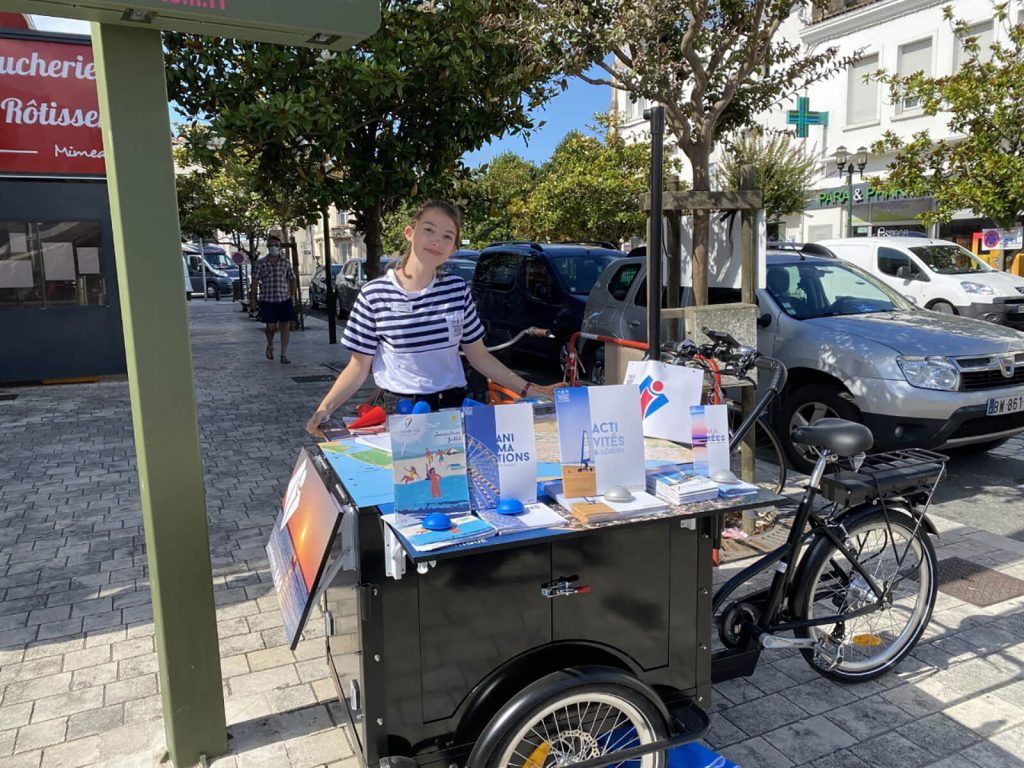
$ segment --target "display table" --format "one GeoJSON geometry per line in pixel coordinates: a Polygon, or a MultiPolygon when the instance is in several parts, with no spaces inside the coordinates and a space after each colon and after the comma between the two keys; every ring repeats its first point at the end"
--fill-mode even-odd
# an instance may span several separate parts
{"type": "MultiPolygon", "coordinates": [[[[711,614],[713,521],[724,512],[772,506],[782,498],[764,491],[733,499],[719,499],[640,518],[499,536],[470,544],[411,555],[388,546],[381,514],[390,511],[387,481],[379,474],[386,460],[353,442],[323,445],[315,462],[345,512],[337,549],[346,551],[347,568],[331,573],[322,601],[326,620],[328,665],[353,736],[353,748],[367,766],[464,766],[475,741],[491,718],[523,687],[551,672],[579,666],[621,669],[656,689],[672,717],[677,743],[699,737],[706,728],[711,684],[711,614]]],[[[543,477],[554,469],[542,463],[537,473],[543,477]]],[[[647,459],[664,446],[653,444],[647,459]]]]}

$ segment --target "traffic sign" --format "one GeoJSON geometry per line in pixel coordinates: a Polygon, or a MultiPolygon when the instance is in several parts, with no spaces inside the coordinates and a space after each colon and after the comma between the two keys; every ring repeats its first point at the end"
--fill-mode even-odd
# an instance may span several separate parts
{"type": "Polygon", "coordinates": [[[986,229],[982,231],[981,245],[984,250],[1014,250],[1022,248],[1022,240],[1024,240],[1024,230],[1020,227],[1005,229],[986,229]]]}
{"type": "Polygon", "coordinates": [[[174,31],[314,48],[345,49],[376,31],[380,24],[380,0],[131,0],[125,3],[114,0],[0,0],[0,6],[7,10],[168,31],[174,31]]]}

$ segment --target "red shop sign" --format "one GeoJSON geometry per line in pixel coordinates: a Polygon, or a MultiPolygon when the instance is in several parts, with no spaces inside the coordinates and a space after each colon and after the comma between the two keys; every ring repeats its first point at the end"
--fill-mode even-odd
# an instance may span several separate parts
{"type": "Polygon", "coordinates": [[[51,174],[82,176],[105,175],[105,168],[94,63],[91,45],[0,37],[0,173],[51,174]]]}

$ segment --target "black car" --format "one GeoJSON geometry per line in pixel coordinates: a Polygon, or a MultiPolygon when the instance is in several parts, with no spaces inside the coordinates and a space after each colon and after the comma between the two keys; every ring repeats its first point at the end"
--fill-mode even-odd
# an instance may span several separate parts
{"type": "Polygon", "coordinates": [[[442,268],[446,273],[455,275],[463,278],[467,284],[472,284],[473,278],[477,265],[475,261],[459,258],[452,256],[443,264],[442,268]]]}
{"type": "MultiPolygon", "coordinates": [[[[345,263],[335,277],[336,298],[338,317],[341,318],[350,312],[361,288],[367,281],[365,258],[351,259],[345,263]]],[[[381,276],[397,262],[393,259],[382,259],[380,269],[381,276]]]]}
{"type": "Polygon", "coordinates": [[[480,252],[472,249],[460,249],[453,253],[449,260],[455,259],[456,260],[465,260],[475,262],[479,261],[480,252]]]}
{"type": "Polygon", "coordinates": [[[557,360],[570,336],[581,328],[587,298],[595,282],[609,264],[626,255],[609,243],[590,242],[547,244],[525,241],[510,241],[491,244],[482,250],[472,284],[472,293],[490,345],[502,343],[523,329],[532,326],[549,329],[554,332],[556,339],[529,337],[517,345],[517,350],[557,360]]]}
{"type": "MultiPolygon", "coordinates": [[[[309,284],[309,303],[313,309],[317,309],[322,306],[326,306],[327,302],[325,275],[326,269],[324,265],[317,265],[309,284]]],[[[332,284],[344,265],[340,264],[331,264],[331,274],[332,284]]]]}

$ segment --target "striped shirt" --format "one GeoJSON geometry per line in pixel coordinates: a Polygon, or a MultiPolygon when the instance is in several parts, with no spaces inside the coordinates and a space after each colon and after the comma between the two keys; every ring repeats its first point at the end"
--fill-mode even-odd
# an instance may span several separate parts
{"type": "Polygon", "coordinates": [[[374,357],[372,370],[377,387],[401,394],[428,394],[467,385],[459,354],[459,346],[483,339],[484,333],[467,285],[461,277],[448,274],[435,278],[420,292],[410,292],[400,286],[393,270],[389,270],[385,276],[368,282],[363,286],[351,312],[341,341],[349,350],[374,357]]]}

